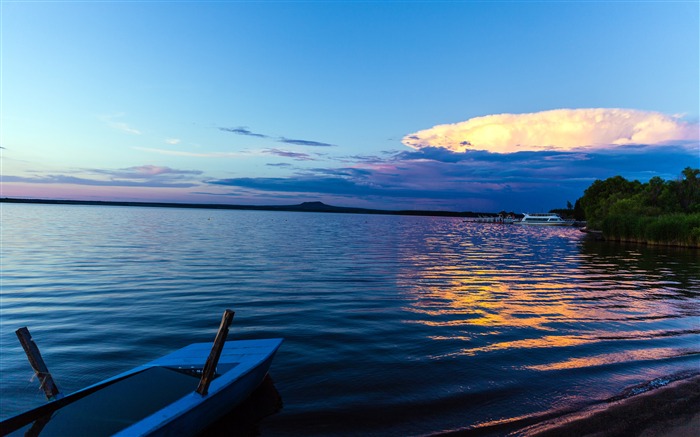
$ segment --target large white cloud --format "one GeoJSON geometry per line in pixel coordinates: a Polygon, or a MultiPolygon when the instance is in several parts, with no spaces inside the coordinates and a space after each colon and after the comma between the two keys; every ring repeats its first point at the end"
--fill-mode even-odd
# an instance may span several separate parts
{"type": "Polygon", "coordinates": [[[676,116],[671,116],[657,112],[623,109],[594,108],[590,109],[561,109],[522,114],[499,114],[473,118],[463,122],[440,125],[405,136],[401,142],[407,146],[417,149],[428,147],[439,147],[458,152],[469,150],[483,150],[498,153],[510,153],[522,151],[565,150],[580,148],[635,144],[653,145],[673,141],[697,141],[699,136],[697,124],[685,122],[676,116]]]}

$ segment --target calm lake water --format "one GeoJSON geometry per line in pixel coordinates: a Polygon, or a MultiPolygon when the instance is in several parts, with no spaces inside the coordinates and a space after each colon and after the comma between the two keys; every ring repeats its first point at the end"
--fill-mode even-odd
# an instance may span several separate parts
{"type": "Polygon", "coordinates": [[[589,405],[700,371],[700,252],[692,250],[630,246],[585,241],[577,229],[475,224],[454,218],[88,206],[0,204],[2,212],[0,339],[0,417],[6,418],[45,401],[13,331],[28,326],[61,390],[68,393],[194,342],[213,341],[225,307],[237,311],[228,339],[285,337],[270,372],[285,406],[258,425],[261,435],[417,435],[478,428],[505,434],[509,423],[522,424],[532,417],[589,405]]]}

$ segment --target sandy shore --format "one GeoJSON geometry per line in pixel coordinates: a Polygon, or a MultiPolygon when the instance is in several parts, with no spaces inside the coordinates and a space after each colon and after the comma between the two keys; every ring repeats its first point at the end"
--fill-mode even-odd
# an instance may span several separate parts
{"type": "Polygon", "coordinates": [[[511,435],[532,437],[573,436],[587,436],[604,437],[623,436],[656,437],[666,436],[673,437],[700,437],[700,374],[638,395],[610,402],[592,409],[571,414],[548,421],[542,422],[517,431],[511,435]]]}
{"type": "Polygon", "coordinates": [[[643,393],[631,396],[623,395],[584,410],[564,412],[547,412],[537,416],[529,416],[473,428],[432,433],[431,436],[488,437],[581,437],[700,437],[700,374],[696,374],[656,388],[645,387],[643,393]]]}

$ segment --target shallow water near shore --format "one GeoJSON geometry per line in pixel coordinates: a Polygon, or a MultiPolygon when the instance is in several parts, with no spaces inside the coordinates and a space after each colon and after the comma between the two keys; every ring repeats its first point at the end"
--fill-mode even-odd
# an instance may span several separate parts
{"type": "Polygon", "coordinates": [[[696,250],[610,244],[589,241],[576,229],[466,223],[460,218],[205,210],[100,206],[2,204],[2,272],[0,298],[0,417],[5,418],[45,402],[13,331],[28,326],[61,390],[68,393],[194,342],[212,341],[225,307],[237,311],[228,339],[285,337],[270,373],[285,406],[259,424],[261,435],[418,435],[491,426],[549,412],[581,408],[667,378],[698,371],[700,361],[700,253],[696,250]]]}

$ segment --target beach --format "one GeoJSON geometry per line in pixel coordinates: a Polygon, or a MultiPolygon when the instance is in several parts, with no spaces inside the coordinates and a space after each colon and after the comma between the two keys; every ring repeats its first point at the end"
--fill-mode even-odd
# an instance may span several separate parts
{"type": "Polygon", "coordinates": [[[520,430],[514,435],[533,437],[573,436],[596,436],[601,437],[624,436],[655,437],[668,436],[679,437],[700,436],[700,375],[695,375],[689,378],[676,381],[665,386],[623,399],[611,401],[597,407],[539,423],[520,430]]]}

